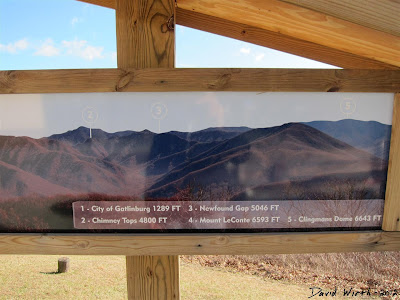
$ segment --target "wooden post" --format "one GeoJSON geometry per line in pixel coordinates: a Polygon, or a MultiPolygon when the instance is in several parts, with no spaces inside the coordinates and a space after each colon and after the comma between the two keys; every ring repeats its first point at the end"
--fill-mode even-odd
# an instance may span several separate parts
{"type": "Polygon", "coordinates": [[[179,299],[179,256],[174,255],[172,256],[127,256],[126,259],[127,277],[128,299],[179,299]]]}
{"type": "MultiPolygon", "coordinates": [[[[118,68],[128,69],[133,68],[174,68],[175,58],[174,14],[175,10],[175,0],[116,0],[117,57],[118,68]]],[[[126,263],[128,299],[179,299],[179,256],[126,256],[126,263]]]]}
{"type": "Polygon", "coordinates": [[[63,257],[58,259],[58,273],[64,273],[69,271],[69,258],[65,257],[63,257]]]}
{"type": "Polygon", "coordinates": [[[157,68],[161,67],[170,68],[174,68],[175,56],[175,50],[174,19],[175,4],[174,0],[116,0],[116,7],[117,52],[118,68],[157,68]]]}
{"type": "Polygon", "coordinates": [[[400,93],[395,94],[393,111],[392,132],[390,146],[390,152],[387,183],[384,210],[383,224],[382,229],[386,231],[400,231],[400,188],[399,184],[400,170],[400,154],[399,156],[400,148],[400,108],[400,93]]]}

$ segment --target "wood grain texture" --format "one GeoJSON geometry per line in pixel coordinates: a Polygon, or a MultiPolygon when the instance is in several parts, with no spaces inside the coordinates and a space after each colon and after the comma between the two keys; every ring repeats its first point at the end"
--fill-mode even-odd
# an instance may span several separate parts
{"type": "Polygon", "coordinates": [[[168,27],[168,22],[174,14],[175,4],[173,0],[116,0],[116,20],[117,42],[117,62],[119,68],[141,68],[174,67],[175,55],[175,47],[174,30],[168,27]]]}
{"type": "Polygon", "coordinates": [[[400,71],[394,70],[331,70],[288,69],[162,69],[97,69],[75,70],[43,70],[21,71],[0,71],[0,93],[75,93],[98,92],[135,92],[198,91],[254,91],[265,92],[269,91],[326,92],[382,92],[395,93],[400,91],[400,71]]]}
{"type": "Polygon", "coordinates": [[[385,201],[383,223],[382,228],[386,231],[400,231],[400,95],[399,93],[395,95],[393,113],[392,130],[390,147],[390,151],[387,183],[386,190],[386,197],[385,201]]]}
{"type": "Polygon", "coordinates": [[[44,235],[36,234],[14,235],[8,234],[0,235],[0,254],[35,254],[58,255],[126,255],[130,256],[139,255],[149,256],[154,255],[234,255],[270,254],[352,252],[400,251],[400,232],[386,232],[376,231],[374,232],[350,232],[304,233],[258,234],[223,234],[217,235],[213,234],[173,235],[104,235],[100,236],[92,235],[56,235],[48,234],[44,235]]]}
{"type": "Polygon", "coordinates": [[[176,8],[176,23],[188,27],[232,38],[285,52],[345,68],[352,69],[399,69],[399,67],[394,66],[370,59],[335,49],[283,35],[282,34],[259,28],[211,16],[188,10],[176,8]]]}
{"type": "MultiPolygon", "coordinates": [[[[357,24],[385,32],[395,35],[400,36],[400,1],[396,0],[320,0],[280,0],[282,1],[304,7],[357,24]]],[[[116,4],[114,0],[77,0],[79,1],[98,5],[115,9],[116,4]]],[[[181,13],[177,11],[177,23],[182,25],[179,20],[181,17],[181,13]]],[[[185,0],[177,0],[178,3],[185,0]]],[[[223,35],[223,31],[220,33],[216,33],[223,35]]]]}
{"type": "Polygon", "coordinates": [[[177,4],[179,8],[199,12],[208,15],[236,22],[240,19],[240,23],[260,28],[329,47],[360,56],[380,61],[391,65],[400,66],[400,37],[356,24],[334,17],[302,7],[276,0],[205,0],[201,1],[195,0],[180,0],[177,4]]]}
{"type": "MultiPolygon", "coordinates": [[[[116,23],[117,45],[117,62],[119,68],[157,68],[164,67],[173,68],[175,61],[175,50],[174,21],[175,5],[174,0],[116,0],[116,23]]],[[[146,254],[142,256],[126,256],[126,264],[128,299],[142,300],[151,299],[179,299],[179,256],[175,255],[165,256],[150,256],[146,254]]],[[[120,84],[125,85],[125,81],[132,77],[128,72],[121,81],[117,83],[116,90],[120,84]]]]}
{"type": "Polygon", "coordinates": [[[92,4],[108,8],[115,9],[116,5],[116,0],[78,0],[78,1],[90,4],[92,4]]]}
{"type": "Polygon", "coordinates": [[[179,256],[174,255],[172,256],[128,256],[126,262],[127,270],[131,270],[134,272],[127,272],[127,283],[129,299],[145,300],[162,299],[179,299],[179,256]],[[173,267],[165,267],[167,266],[175,266],[173,267]]]}
{"type": "Polygon", "coordinates": [[[281,0],[287,2],[333,16],[364,26],[372,28],[395,35],[400,36],[400,1],[386,0],[317,0],[281,0]]]}

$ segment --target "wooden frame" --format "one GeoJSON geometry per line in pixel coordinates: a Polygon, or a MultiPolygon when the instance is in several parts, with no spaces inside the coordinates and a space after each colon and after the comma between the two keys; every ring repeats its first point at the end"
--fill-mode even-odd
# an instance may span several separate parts
{"type": "MultiPolygon", "coordinates": [[[[322,70],[268,69],[101,69],[94,70],[52,70],[30,71],[0,71],[0,93],[6,94],[15,93],[67,93],[80,92],[175,91],[255,91],[264,92],[277,91],[340,92],[382,92],[395,93],[400,91],[400,71],[386,70],[322,70]]],[[[193,254],[243,254],[288,253],[342,252],[363,251],[394,251],[400,249],[400,232],[370,231],[359,231],[355,232],[313,232],[250,234],[196,234],[136,235],[40,234],[0,234],[0,254],[65,254],[96,255],[170,255],[193,254]]],[[[393,189],[386,201],[386,205],[390,205],[390,213],[385,213],[384,224],[397,224],[400,212],[399,189],[393,189]]],[[[398,151],[391,149],[389,177],[388,181],[389,185],[395,185],[398,171],[397,165],[400,160],[398,151]]],[[[398,114],[395,115],[393,135],[397,140],[398,114]]],[[[399,230],[396,225],[386,228],[394,231],[399,230]]]]}
{"type": "Polygon", "coordinates": [[[325,70],[299,69],[171,69],[167,68],[141,69],[124,69],[117,69],[50,70],[15,71],[0,71],[0,93],[74,93],[97,92],[169,92],[192,91],[247,91],[270,92],[274,91],[291,92],[348,92],[393,93],[400,92],[400,70],[341,70],[329,69],[325,70]]]}
{"type": "Polygon", "coordinates": [[[311,233],[226,234],[158,235],[100,235],[22,234],[6,234],[0,235],[0,254],[35,254],[58,255],[123,255],[127,256],[146,255],[223,255],[279,254],[312,253],[349,252],[398,251],[400,247],[400,232],[389,232],[375,231],[373,232],[345,232],[311,233]]]}
{"type": "MultiPolygon", "coordinates": [[[[391,5],[385,10],[391,12],[391,17],[372,28],[363,18],[354,23],[354,14],[333,16],[322,13],[327,9],[332,13],[331,5],[324,4],[320,7],[308,7],[309,1],[246,0],[233,3],[226,0],[208,0],[204,1],[184,0],[79,0],[116,9],[116,25],[118,69],[96,70],[14,71],[0,72],[0,93],[62,93],[85,92],[161,91],[238,91],[383,92],[400,93],[400,71],[330,70],[184,69],[175,69],[174,30],[175,22],[212,32],[219,28],[216,33],[301,55],[348,68],[399,69],[400,38],[392,25],[398,21],[391,5]]],[[[400,250],[400,190],[396,184],[400,176],[399,131],[400,114],[396,113],[400,100],[397,93],[395,104],[392,137],[396,142],[392,144],[390,156],[387,193],[383,224],[383,230],[398,232],[342,232],[316,233],[180,235],[82,235],[18,234],[0,235],[0,254],[109,254],[126,255],[128,299],[179,299],[179,254],[246,254],[369,251],[400,250]],[[156,276],[161,270],[163,276],[156,276]]],[[[367,15],[375,14],[375,9],[367,11],[367,15]]]]}

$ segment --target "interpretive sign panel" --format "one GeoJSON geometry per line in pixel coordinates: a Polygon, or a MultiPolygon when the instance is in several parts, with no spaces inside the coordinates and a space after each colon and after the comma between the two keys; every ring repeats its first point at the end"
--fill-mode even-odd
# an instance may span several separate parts
{"type": "Polygon", "coordinates": [[[94,93],[82,94],[0,95],[0,231],[7,232],[216,232],[334,230],[380,229],[382,221],[391,129],[393,94],[314,93],[188,92],[175,93],[94,93]]]}
{"type": "Polygon", "coordinates": [[[228,202],[192,201],[150,201],[112,202],[81,201],[73,203],[74,215],[74,227],[80,229],[157,229],[161,230],[184,229],[272,229],[311,228],[345,228],[376,227],[380,226],[382,219],[382,214],[374,214],[383,210],[383,200],[339,200],[335,201],[319,200],[289,200],[287,201],[242,201],[228,202]]]}

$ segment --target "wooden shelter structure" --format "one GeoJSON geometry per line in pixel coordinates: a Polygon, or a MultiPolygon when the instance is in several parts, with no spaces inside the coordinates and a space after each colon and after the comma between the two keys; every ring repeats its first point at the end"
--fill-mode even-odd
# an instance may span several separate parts
{"type": "Polygon", "coordinates": [[[78,0],[116,10],[117,58],[118,68],[103,70],[5,71],[0,73],[0,93],[155,91],[255,91],[391,92],[397,93],[395,99],[391,148],[383,225],[381,231],[365,232],[339,232],[224,235],[220,234],[182,235],[113,236],[35,235],[0,235],[0,252],[24,254],[115,254],[127,256],[127,268],[129,299],[179,299],[179,254],[238,254],[339,252],[400,250],[400,113],[400,1],[395,0],[143,0],[78,0]],[[174,69],[175,57],[174,23],[271,48],[341,67],[346,70],[244,69],[174,69]]]}

